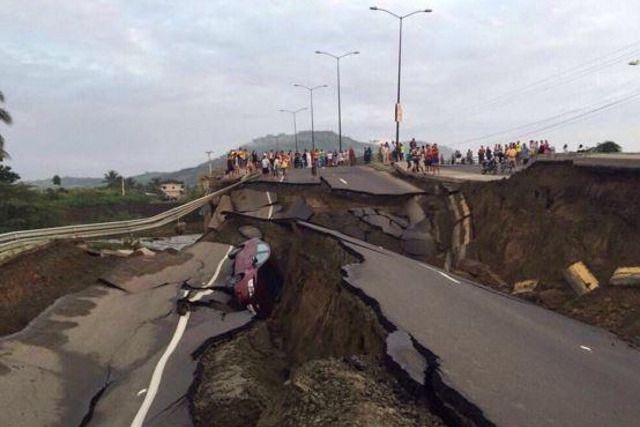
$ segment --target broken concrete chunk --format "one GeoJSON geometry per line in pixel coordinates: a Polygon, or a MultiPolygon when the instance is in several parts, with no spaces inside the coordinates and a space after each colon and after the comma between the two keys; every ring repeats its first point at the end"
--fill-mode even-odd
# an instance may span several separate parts
{"type": "Polygon", "coordinates": [[[124,258],[128,257],[134,253],[134,251],[132,250],[126,250],[122,249],[118,250],[113,250],[103,249],[105,250],[101,250],[101,255],[104,256],[111,256],[124,258]]]}
{"type": "Polygon", "coordinates": [[[410,225],[414,225],[419,223],[426,219],[426,215],[423,209],[420,205],[418,201],[419,195],[408,200],[403,209],[404,215],[409,218],[410,225]]]}
{"type": "Polygon", "coordinates": [[[387,354],[391,359],[395,363],[414,381],[421,385],[425,385],[425,377],[428,364],[424,357],[418,352],[413,343],[409,334],[402,329],[398,329],[387,336],[386,343],[386,348],[387,354]]]}
{"type": "Polygon", "coordinates": [[[356,217],[361,218],[364,216],[364,210],[361,208],[350,208],[349,211],[351,213],[356,216],[356,217]]]}
{"type": "Polygon", "coordinates": [[[145,247],[141,247],[143,248],[138,249],[134,252],[134,256],[143,256],[150,257],[155,256],[155,252],[145,247]]]}
{"type": "Polygon", "coordinates": [[[599,287],[599,283],[598,281],[583,262],[576,262],[569,267],[563,272],[563,276],[571,286],[575,293],[579,296],[587,294],[599,287]]]}
{"type": "Polygon", "coordinates": [[[212,216],[209,222],[208,227],[214,229],[218,229],[223,224],[226,219],[225,212],[229,212],[233,211],[231,199],[228,195],[223,195],[220,199],[212,216]]]}
{"type": "Polygon", "coordinates": [[[534,291],[539,283],[538,280],[528,280],[524,281],[521,281],[514,284],[513,287],[512,294],[515,295],[530,293],[534,291]]]}
{"type": "Polygon", "coordinates": [[[622,286],[640,286],[640,267],[619,267],[614,273],[609,282],[611,285],[622,286]]]}

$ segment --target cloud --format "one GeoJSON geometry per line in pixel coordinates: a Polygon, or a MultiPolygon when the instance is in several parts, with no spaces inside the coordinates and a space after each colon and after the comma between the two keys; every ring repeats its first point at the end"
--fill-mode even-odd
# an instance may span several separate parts
{"type": "MultiPolygon", "coordinates": [[[[26,178],[49,177],[56,173],[100,176],[105,169],[116,169],[128,176],[147,170],[173,170],[205,160],[204,150],[222,151],[268,133],[290,132],[290,119],[278,110],[307,106],[307,93],[291,86],[295,83],[331,85],[315,96],[316,129],[337,130],[335,61],[313,54],[317,49],[340,53],[358,49],[362,54],[342,60],[343,132],[360,140],[394,136],[393,107],[396,97],[398,22],[389,15],[367,9],[376,2],[359,0],[193,1],[143,0],[131,1],[30,0],[28,8],[24,3],[0,0],[0,84],[15,122],[12,127],[1,129],[13,158],[12,165],[26,178]]],[[[640,70],[625,65],[631,57],[564,84],[534,91],[486,109],[472,107],[635,42],[640,14],[640,4],[631,0],[613,0],[605,4],[591,0],[540,1],[522,0],[503,2],[473,0],[385,1],[377,4],[401,13],[432,6],[434,13],[410,17],[404,24],[402,91],[405,121],[402,125],[402,136],[464,146],[465,140],[594,104],[613,93],[627,93],[640,85],[640,70]]],[[[640,150],[640,131],[635,123],[640,104],[636,101],[586,121],[545,133],[541,138],[576,144],[614,138],[628,150],[640,150]]],[[[640,56],[640,43],[622,52],[640,56]]],[[[310,126],[304,114],[299,121],[300,130],[310,126]]]]}

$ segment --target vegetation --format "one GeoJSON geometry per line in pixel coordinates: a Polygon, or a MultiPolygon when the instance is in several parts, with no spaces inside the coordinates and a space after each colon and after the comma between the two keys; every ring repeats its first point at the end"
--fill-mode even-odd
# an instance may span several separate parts
{"type": "Polygon", "coordinates": [[[11,167],[0,164],[0,185],[5,184],[12,184],[16,182],[20,179],[20,176],[16,173],[12,171],[11,167]]]}
{"type": "Polygon", "coordinates": [[[54,175],[52,179],[52,182],[54,186],[56,186],[60,187],[61,185],[61,179],[59,175],[54,175]]]}
{"type": "Polygon", "coordinates": [[[599,143],[593,148],[589,149],[589,152],[598,153],[618,153],[622,152],[622,147],[613,141],[606,141],[599,143]]]}

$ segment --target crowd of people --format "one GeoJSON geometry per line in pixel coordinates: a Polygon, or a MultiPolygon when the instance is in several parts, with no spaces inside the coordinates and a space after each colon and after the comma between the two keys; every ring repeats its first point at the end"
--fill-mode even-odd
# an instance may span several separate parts
{"type": "Polygon", "coordinates": [[[386,164],[393,162],[406,162],[407,169],[418,173],[431,173],[435,174],[439,173],[440,164],[444,164],[444,158],[437,143],[429,144],[419,145],[413,137],[410,142],[406,143],[386,142],[380,144],[378,151],[378,159],[381,163],[386,164]]]}
{"type": "Polygon", "coordinates": [[[226,174],[231,176],[246,173],[252,173],[259,170],[264,176],[281,177],[286,177],[288,169],[292,167],[298,169],[314,167],[319,168],[343,166],[352,166],[356,164],[356,153],[351,147],[343,151],[318,149],[312,150],[306,149],[302,152],[291,150],[287,151],[281,150],[272,150],[266,151],[261,154],[254,150],[250,152],[243,148],[232,150],[227,154],[227,167],[226,174]]]}
{"type": "MultiPolygon", "coordinates": [[[[344,151],[319,149],[299,151],[295,150],[271,150],[260,153],[241,148],[230,151],[227,156],[227,174],[232,176],[259,171],[265,176],[278,177],[287,177],[287,169],[318,168],[345,166],[352,166],[356,164],[356,155],[354,149],[350,147],[344,151]]],[[[509,172],[528,164],[531,158],[541,154],[555,153],[555,148],[546,140],[532,140],[527,143],[520,142],[500,143],[492,145],[481,145],[475,153],[469,148],[464,156],[460,150],[455,150],[447,164],[479,164],[484,172],[509,172]]],[[[425,174],[439,174],[441,165],[445,165],[445,159],[437,143],[418,144],[414,138],[410,141],[397,143],[391,140],[378,145],[378,161],[383,164],[398,163],[406,163],[407,170],[425,174]]],[[[364,151],[364,161],[368,164],[372,159],[372,147],[367,147],[364,151]]]]}

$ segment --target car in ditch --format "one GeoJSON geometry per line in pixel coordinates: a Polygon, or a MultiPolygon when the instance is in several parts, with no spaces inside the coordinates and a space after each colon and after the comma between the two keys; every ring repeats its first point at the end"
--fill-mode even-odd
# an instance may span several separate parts
{"type": "Polygon", "coordinates": [[[229,253],[229,257],[233,259],[233,273],[230,284],[236,303],[246,308],[259,318],[266,318],[271,312],[279,295],[282,282],[276,268],[270,260],[271,252],[270,246],[262,240],[257,238],[250,238],[229,253]]]}

